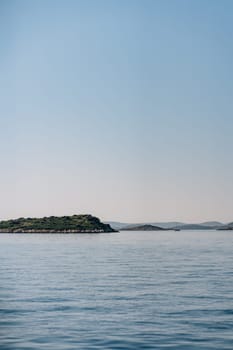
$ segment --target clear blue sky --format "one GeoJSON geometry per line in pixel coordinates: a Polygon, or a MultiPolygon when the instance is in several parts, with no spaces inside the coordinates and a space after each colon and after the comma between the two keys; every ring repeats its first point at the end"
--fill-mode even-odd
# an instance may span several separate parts
{"type": "Polygon", "coordinates": [[[119,220],[133,222],[152,220],[181,220],[193,222],[214,219],[233,222],[233,1],[221,0],[104,0],[34,0],[0,0],[0,7],[0,131],[1,170],[0,175],[0,218],[27,216],[62,215],[78,213],[91,213],[105,220],[119,220]]]}

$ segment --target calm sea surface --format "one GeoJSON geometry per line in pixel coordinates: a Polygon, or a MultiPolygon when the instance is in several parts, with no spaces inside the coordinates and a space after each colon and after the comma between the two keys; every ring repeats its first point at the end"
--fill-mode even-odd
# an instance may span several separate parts
{"type": "Polygon", "coordinates": [[[233,232],[197,231],[181,232],[126,232],[106,234],[61,235],[33,234],[0,234],[0,350],[8,350],[111,349],[214,349],[218,350],[233,349],[233,232]]]}

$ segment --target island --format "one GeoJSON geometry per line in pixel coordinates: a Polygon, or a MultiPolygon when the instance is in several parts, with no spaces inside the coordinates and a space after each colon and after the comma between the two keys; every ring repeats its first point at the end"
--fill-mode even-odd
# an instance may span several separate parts
{"type": "Polygon", "coordinates": [[[216,221],[210,221],[199,223],[191,223],[175,222],[171,221],[167,222],[155,222],[133,223],[127,223],[112,221],[106,221],[105,223],[109,224],[114,229],[122,231],[123,230],[134,230],[147,231],[170,230],[174,231],[189,230],[219,230],[217,229],[224,230],[233,230],[233,223],[226,224],[216,221]]]}
{"type": "Polygon", "coordinates": [[[125,231],[159,231],[163,230],[162,231],[166,230],[166,229],[156,226],[149,224],[143,224],[145,225],[141,225],[131,226],[125,227],[120,230],[125,231]]]}
{"type": "Polygon", "coordinates": [[[230,223],[225,225],[224,225],[218,228],[218,230],[224,231],[228,231],[231,230],[229,231],[233,230],[233,222],[230,223]]]}
{"type": "Polygon", "coordinates": [[[102,223],[100,219],[94,216],[88,214],[86,215],[81,215],[63,216],[59,217],[55,216],[52,216],[40,218],[21,218],[10,220],[0,221],[0,233],[96,233],[113,232],[117,232],[108,224],[102,223]]]}

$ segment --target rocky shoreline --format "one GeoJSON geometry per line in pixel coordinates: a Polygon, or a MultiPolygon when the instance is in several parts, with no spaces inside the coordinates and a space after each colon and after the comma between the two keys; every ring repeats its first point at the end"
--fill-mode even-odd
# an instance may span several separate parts
{"type": "Polygon", "coordinates": [[[114,232],[112,231],[104,231],[103,229],[99,230],[98,229],[92,230],[70,230],[72,229],[64,230],[43,230],[45,229],[37,230],[22,230],[18,229],[14,230],[8,230],[4,229],[3,231],[1,228],[0,233],[99,233],[110,232],[114,232]]]}

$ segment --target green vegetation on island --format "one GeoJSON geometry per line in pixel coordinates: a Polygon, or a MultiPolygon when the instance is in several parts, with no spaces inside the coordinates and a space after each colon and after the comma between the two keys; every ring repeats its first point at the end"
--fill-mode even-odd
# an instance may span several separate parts
{"type": "Polygon", "coordinates": [[[92,233],[111,232],[115,232],[109,224],[105,224],[101,222],[98,218],[91,215],[74,215],[72,216],[66,216],[58,217],[54,216],[39,218],[21,218],[12,220],[0,221],[0,233],[92,233]]]}

